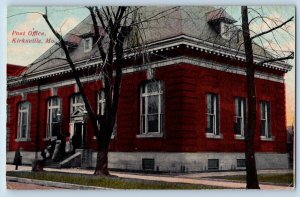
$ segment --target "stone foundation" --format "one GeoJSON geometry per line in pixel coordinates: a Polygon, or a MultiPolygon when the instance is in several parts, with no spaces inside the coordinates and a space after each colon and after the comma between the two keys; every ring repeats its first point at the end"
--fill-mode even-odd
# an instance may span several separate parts
{"type": "MultiPolygon", "coordinates": [[[[214,153],[210,152],[202,153],[172,153],[150,152],[110,152],[108,157],[109,159],[109,169],[136,170],[145,170],[145,166],[150,165],[148,164],[143,166],[143,160],[151,160],[151,164],[154,171],[186,172],[197,172],[206,171],[210,170],[208,164],[208,159],[218,160],[218,169],[213,170],[242,170],[246,168],[237,166],[237,159],[244,159],[244,153],[214,153]]],[[[288,154],[274,153],[256,153],[256,157],[257,169],[288,169],[288,154]]],[[[31,165],[31,164],[34,159],[35,153],[33,152],[22,152],[23,156],[22,163],[31,165]]],[[[7,152],[7,163],[13,163],[14,152],[7,152]]],[[[88,154],[92,154],[92,166],[94,167],[96,164],[96,160],[97,152],[90,153],[88,154]]]]}

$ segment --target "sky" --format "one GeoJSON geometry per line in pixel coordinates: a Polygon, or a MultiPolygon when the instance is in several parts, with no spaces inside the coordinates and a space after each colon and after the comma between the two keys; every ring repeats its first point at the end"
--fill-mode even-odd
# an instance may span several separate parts
{"type": "MultiPolygon", "coordinates": [[[[17,7],[9,6],[7,12],[7,63],[26,66],[33,62],[37,58],[53,45],[53,43],[44,43],[48,39],[56,40],[54,36],[40,14],[45,12],[45,7],[17,7]],[[36,37],[41,39],[42,43],[25,44],[17,43],[13,43],[14,38],[22,38],[27,39],[36,37]],[[44,34],[41,36],[36,36],[28,35],[28,32],[34,32],[35,30],[44,34]],[[24,31],[26,35],[20,35],[24,31]]],[[[48,7],[48,13],[49,19],[52,23],[55,29],[63,35],[76,26],[81,21],[89,15],[88,10],[82,6],[75,7],[48,7]]],[[[265,23],[257,19],[250,27],[253,31],[258,33],[274,26],[273,21],[276,21],[279,25],[281,21],[285,21],[289,18],[295,15],[295,7],[291,6],[255,6],[250,9],[249,18],[257,16],[257,12],[269,17],[271,19],[265,23]]],[[[275,32],[276,33],[266,35],[263,40],[254,40],[269,49],[272,49],[278,51],[295,51],[295,22],[293,21],[284,26],[285,31],[280,30],[275,32]]],[[[294,124],[295,118],[295,60],[290,60],[286,63],[293,65],[293,69],[285,75],[286,83],[286,101],[287,125],[291,125],[294,124]]],[[[228,6],[224,9],[238,21],[237,24],[241,23],[240,7],[236,6],[228,6]]],[[[279,55],[283,55],[286,53],[279,53],[279,55]]]]}

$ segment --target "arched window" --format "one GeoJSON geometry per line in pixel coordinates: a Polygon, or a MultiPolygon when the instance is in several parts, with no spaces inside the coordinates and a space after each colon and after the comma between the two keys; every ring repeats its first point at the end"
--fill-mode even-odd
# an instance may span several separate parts
{"type": "Polygon", "coordinates": [[[17,139],[22,141],[26,141],[30,140],[29,129],[30,131],[30,112],[31,114],[30,103],[26,101],[19,104],[18,117],[18,128],[17,139]]]}
{"type": "Polygon", "coordinates": [[[61,116],[62,118],[61,105],[61,98],[57,97],[53,97],[48,100],[48,110],[47,129],[47,133],[46,137],[52,137],[57,136],[60,134],[61,116]]]}
{"type": "Polygon", "coordinates": [[[164,83],[161,81],[149,81],[141,86],[140,93],[140,129],[141,135],[149,135],[149,136],[153,135],[162,136],[162,135],[164,128],[164,83]]]}

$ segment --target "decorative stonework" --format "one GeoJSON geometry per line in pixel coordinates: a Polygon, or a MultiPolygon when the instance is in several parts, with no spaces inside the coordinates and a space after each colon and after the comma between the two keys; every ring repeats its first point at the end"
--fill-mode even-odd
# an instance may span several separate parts
{"type": "Polygon", "coordinates": [[[149,67],[147,70],[147,79],[150,80],[155,79],[155,70],[156,72],[155,68],[153,68],[149,67]]]}

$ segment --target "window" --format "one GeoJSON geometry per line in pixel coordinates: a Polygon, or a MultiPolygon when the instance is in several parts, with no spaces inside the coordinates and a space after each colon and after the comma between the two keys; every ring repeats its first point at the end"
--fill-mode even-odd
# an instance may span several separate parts
{"type": "Polygon", "coordinates": [[[104,91],[102,91],[98,93],[98,108],[97,112],[99,115],[103,115],[104,114],[105,104],[106,100],[105,102],[105,95],[104,91]]]}
{"type": "Polygon", "coordinates": [[[20,140],[25,140],[25,141],[29,140],[29,130],[30,112],[30,103],[28,102],[23,102],[19,104],[18,122],[18,128],[17,139],[20,140]]]}
{"type": "Polygon", "coordinates": [[[261,127],[261,137],[266,138],[272,138],[271,129],[271,124],[270,107],[270,103],[265,101],[264,101],[262,102],[261,103],[261,127]]]}
{"type": "Polygon", "coordinates": [[[84,53],[85,52],[87,52],[91,51],[92,47],[92,38],[87,38],[83,40],[84,53]]]}
{"type": "Polygon", "coordinates": [[[208,159],[208,170],[218,170],[219,168],[219,159],[208,159]]]}
{"type": "Polygon", "coordinates": [[[245,168],[246,166],[246,160],[244,159],[237,159],[237,167],[240,168],[245,168]]]}
{"type": "MultiPolygon", "coordinates": [[[[98,104],[97,113],[100,115],[104,115],[105,106],[106,102],[105,95],[104,91],[100,91],[98,94],[98,104]]],[[[112,135],[111,138],[114,138],[116,136],[117,128],[117,120],[116,118],[115,122],[112,135]]],[[[99,127],[99,124],[98,125],[99,127]]]]}
{"type": "Polygon", "coordinates": [[[60,133],[61,114],[61,99],[58,97],[53,97],[49,99],[48,104],[48,116],[47,129],[47,133],[46,137],[51,137],[58,136],[60,133]]]}
{"type": "Polygon", "coordinates": [[[222,22],[221,25],[221,36],[226,39],[230,39],[232,35],[232,25],[227,23],[222,22]]]}
{"type": "Polygon", "coordinates": [[[207,94],[207,137],[216,135],[216,136],[220,135],[219,122],[219,99],[218,95],[209,93],[211,94],[207,94]]]}
{"type": "Polygon", "coordinates": [[[236,136],[240,136],[244,137],[244,134],[246,126],[246,103],[244,98],[237,97],[236,99],[235,97],[235,119],[234,128],[235,134],[236,136]]]}
{"type": "Polygon", "coordinates": [[[164,96],[163,98],[164,92],[164,83],[161,81],[150,81],[142,86],[140,92],[140,127],[141,135],[146,135],[156,137],[154,136],[161,137],[163,132],[164,126],[164,96]]]}
{"type": "Polygon", "coordinates": [[[82,107],[80,108],[85,109],[85,107],[83,99],[81,95],[82,94],[76,94],[72,96],[71,101],[71,114],[79,108],[82,107]]]}
{"type": "Polygon", "coordinates": [[[143,158],[142,161],[142,169],[145,170],[154,170],[155,162],[155,160],[153,159],[147,158],[143,158]]]}

